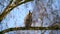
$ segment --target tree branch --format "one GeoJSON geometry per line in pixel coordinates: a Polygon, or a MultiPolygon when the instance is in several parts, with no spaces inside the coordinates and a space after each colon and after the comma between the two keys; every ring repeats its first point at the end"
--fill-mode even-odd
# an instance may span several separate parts
{"type": "Polygon", "coordinates": [[[25,27],[19,27],[15,28],[17,27],[13,28],[9,28],[2,31],[0,31],[0,33],[4,33],[12,31],[21,30],[56,30],[60,29],[59,27],[53,26],[51,27],[29,27],[28,29],[25,27]]]}
{"type": "Polygon", "coordinates": [[[5,16],[6,16],[9,11],[8,10],[9,5],[14,1],[12,0],[11,0],[7,7],[5,8],[2,14],[0,14],[0,23],[2,21],[5,16]]]}

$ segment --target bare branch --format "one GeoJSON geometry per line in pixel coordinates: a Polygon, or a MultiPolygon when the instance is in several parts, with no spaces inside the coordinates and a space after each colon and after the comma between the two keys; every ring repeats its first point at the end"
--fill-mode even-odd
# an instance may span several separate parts
{"type": "Polygon", "coordinates": [[[21,30],[56,30],[60,29],[60,28],[54,26],[52,27],[29,27],[28,29],[25,27],[19,27],[15,28],[17,27],[13,28],[9,28],[2,31],[0,31],[0,33],[4,33],[12,31],[21,30]]]}

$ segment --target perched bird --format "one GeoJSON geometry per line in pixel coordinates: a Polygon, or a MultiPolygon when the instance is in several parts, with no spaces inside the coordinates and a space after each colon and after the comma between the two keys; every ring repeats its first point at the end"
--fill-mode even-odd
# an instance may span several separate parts
{"type": "Polygon", "coordinates": [[[27,28],[31,27],[32,21],[32,14],[29,10],[29,12],[25,18],[25,27],[27,28]]]}

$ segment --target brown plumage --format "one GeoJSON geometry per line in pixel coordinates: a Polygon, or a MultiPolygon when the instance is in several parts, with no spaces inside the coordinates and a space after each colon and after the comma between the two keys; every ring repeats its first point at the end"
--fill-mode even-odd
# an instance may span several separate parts
{"type": "Polygon", "coordinates": [[[26,28],[31,27],[32,21],[32,14],[29,10],[29,12],[25,18],[25,27],[28,27],[26,28]]]}

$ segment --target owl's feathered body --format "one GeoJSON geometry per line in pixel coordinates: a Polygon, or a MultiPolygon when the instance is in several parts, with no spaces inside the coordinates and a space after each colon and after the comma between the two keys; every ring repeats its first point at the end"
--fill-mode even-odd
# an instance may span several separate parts
{"type": "Polygon", "coordinates": [[[32,21],[32,14],[29,10],[29,12],[26,17],[25,20],[25,27],[28,27],[26,28],[31,27],[32,21]]]}

